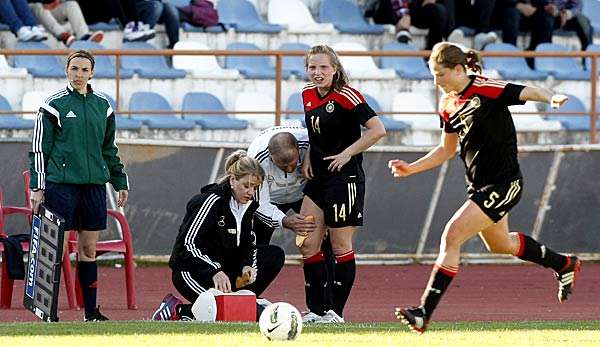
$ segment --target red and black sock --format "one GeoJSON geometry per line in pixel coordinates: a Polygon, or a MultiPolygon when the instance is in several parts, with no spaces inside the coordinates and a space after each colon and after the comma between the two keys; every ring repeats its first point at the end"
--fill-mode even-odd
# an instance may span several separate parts
{"type": "Polygon", "coordinates": [[[523,260],[533,262],[542,266],[552,268],[554,271],[559,272],[565,268],[569,261],[569,257],[560,254],[546,247],[545,245],[541,244],[529,236],[518,231],[520,246],[516,256],[523,260]]]}
{"type": "Polygon", "coordinates": [[[80,261],[78,264],[78,277],[82,293],[85,311],[85,318],[91,317],[95,313],[97,296],[97,265],[96,261],[88,262],[84,261],[80,261]]]}
{"type": "Polygon", "coordinates": [[[333,304],[332,308],[339,316],[343,317],[343,310],[352,289],[356,273],[356,267],[355,258],[353,250],[351,250],[341,255],[336,255],[335,274],[332,291],[333,297],[333,304]]]}
{"type": "Polygon", "coordinates": [[[458,267],[439,264],[435,264],[433,268],[426,288],[421,299],[421,304],[424,308],[427,316],[430,317],[453,279],[458,271],[458,267]]]}
{"type": "Polygon", "coordinates": [[[305,282],[306,303],[309,310],[318,315],[324,315],[325,309],[324,305],[325,293],[325,288],[327,277],[323,253],[320,252],[312,256],[303,259],[304,266],[303,267],[305,282]]]}

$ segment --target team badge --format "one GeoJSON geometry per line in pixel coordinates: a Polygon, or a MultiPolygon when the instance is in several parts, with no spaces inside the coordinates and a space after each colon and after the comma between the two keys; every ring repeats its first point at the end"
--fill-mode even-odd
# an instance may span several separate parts
{"type": "Polygon", "coordinates": [[[329,101],[326,106],[326,108],[325,108],[328,113],[332,113],[334,110],[334,103],[333,101],[329,101]]]}

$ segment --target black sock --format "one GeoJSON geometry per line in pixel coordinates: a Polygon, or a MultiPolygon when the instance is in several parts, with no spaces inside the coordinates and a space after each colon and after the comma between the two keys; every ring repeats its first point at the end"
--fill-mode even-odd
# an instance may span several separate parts
{"type": "Polygon", "coordinates": [[[179,320],[195,320],[195,317],[192,312],[192,304],[181,304],[177,305],[175,310],[176,314],[179,318],[179,320]]]}
{"type": "Polygon", "coordinates": [[[426,288],[421,299],[421,304],[425,310],[426,315],[430,318],[441,298],[447,289],[450,283],[458,271],[458,267],[435,264],[433,268],[426,288]]]}
{"type": "Polygon", "coordinates": [[[78,264],[78,273],[79,281],[82,291],[86,318],[91,316],[94,314],[96,306],[97,290],[97,264],[94,260],[93,262],[80,261],[78,264]]]}
{"type": "Polygon", "coordinates": [[[333,289],[334,285],[335,269],[336,260],[331,246],[329,234],[328,233],[322,243],[321,250],[324,256],[325,265],[327,277],[326,278],[325,292],[324,307],[325,312],[333,307],[333,289]]]}
{"type": "Polygon", "coordinates": [[[311,257],[303,259],[304,264],[303,268],[304,272],[305,283],[306,303],[309,310],[318,315],[324,315],[324,310],[325,286],[327,277],[323,254],[320,252],[311,257]]]}
{"type": "Polygon", "coordinates": [[[552,268],[554,271],[559,272],[568,264],[568,257],[561,255],[541,244],[532,238],[520,232],[518,232],[520,247],[516,255],[519,258],[523,260],[533,262],[542,266],[552,268]]]}
{"type": "Polygon", "coordinates": [[[343,255],[336,255],[335,276],[333,290],[332,289],[333,297],[333,304],[332,308],[339,316],[343,317],[343,310],[350,294],[355,279],[356,267],[354,252],[351,250],[343,255]]]}

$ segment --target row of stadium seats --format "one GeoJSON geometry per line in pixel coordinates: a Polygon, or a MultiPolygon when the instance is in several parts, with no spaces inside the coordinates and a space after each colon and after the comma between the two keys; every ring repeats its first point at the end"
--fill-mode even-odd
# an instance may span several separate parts
{"type": "MultiPolygon", "coordinates": [[[[275,79],[275,69],[268,56],[225,56],[224,61],[224,68],[220,67],[216,56],[173,56],[173,67],[169,66],[166,58],[161,56],[122,56],[120,75],[123,79],[131,78],[135,72],[142,78],[172,79],[185,77],[187,71],[197,78],[239,78],[240,74],[249,79],[275,79]]],[[[586,69],[580,64],[581,59],[568,57],[535,57],[535,70],[530,68],[522,57],[487,57],[485,61],[485,69],[498,71],[501,77],[512,80],[544,80],[550,76],[558,80],[580,80],[585,81],[590,79],[591,60],[586,58],[586,69]]],[[[413,80],[432,79],[424,59],[417,57],[381,57],[381,69],[372,57],[340,56],[342,64],[353,79],[390,79],[399,78],[413,80]]],[[[33,77],[50,78],[64,78],[60,57],[48,55],[17,55],[12,58],[14,68],[25,68],[33,77]]],[[[288,56],[283,59],[283,78],[287,79],[293,76],[300,79],[305,79],[304,57],[300,56],[288,56]]],[[[98,55],[95,70],[95,78],[115,78],[115,57],[98,55]]],[[[192,41],[180,41],[175,46],[175,50],[210,50],[207,46],[201,43],[192,41]]],[[[357,43],[337,43],[332,47],[338,51],[358,51],[367,52],[366,48],[357,43]]],[[[417,51],[412,45],[395,43],[384,44],[383,51],[417,51]]],[[[230,43],[227,49],[233,51],[259,51],[258,47],[250,43],[230,43]]],[[[130,42],[123,44],[122,49],[155,50],[154,46],[145,42],[130,42]]],[[[71,45],[75,49],[104,49],[99,43],[84,41],[77,41],[71,45]]],[[[555,51],[569,51],[566,47],[556,44],[544,43],[539,45],[536,50],[540,52],[555,51]]],[[[519,51],[515,46],[500,43],[487,45],[486,51],[519,51]]],[[[17,44],[16,49],[50,49],[42,42],[22,42],[17,44]]],[[[306,51],[311,47],[301,43],[289,43],[281,45],[280,50],[291,50],[306,51]]],[[[6,64],[4,56],[0,56],[0,73],[14,74],[10,66],[6,64]]],[[[588,51],[600,52],[600,45],[589,45],[588,51]]]]}
{"type": "MultiPolygon", "coordinates": [[[[225,111],[223,104],[216,96],[205,92],[189,92],[184,96],[181,107],[182,111],[203,111],[196,113],[185,114],[181,118],[172,113],[173,109],[165,97],[155,92],[134,92],[129,101],[129,111],[164,111],[164,114],[134,114],[130,116],[117,115],[117,125],[120,130],[138,130],[144,125],[151,129],[173,129],[188,130],[197,127],[208,130],[224,129],[233,130],[244,130],[250,126],[254,128],[263,128],[273,125],[275,102],[267,96],[254,92],[243,92],[236,95],[235,109],[241,111],[257,111],[257,114],[238,114],[233,117],[222,113],[211,113],[211,111],[225,111]]],[[[380,116],[389,131],[402,131],[407,130],[428,132],[439,130],[439,119],[435,112],[434,102],[426,95],[414,92],[403,92],[395,95],[390,112],[419,112],[431,114],[396,114],[386,117],[378,101],[370,95],[365,94],[366,101],[380,116]]],[[[581,100],[570,94],[570,99],[563,109],[555,111],[556,115],[543,117],[535,114],[514,116],[514,120],[517,130],[522,132],[559,131],[563,129],[570,131],[589,131],[589,115],[564,115],[569,112],[589,112],[581,100]]],[[[290,95],[284,108],[288,112],[295,112],[284,115],[283,122],[290,124],[305,125],[301,97],[298,92],[290,95]]],[[[0,116],[0,129],[29,129],[33,127],[34,114],[25,114],[24,116],[6,115],[0,116]]],[[[36,110],[47,94],[42,92],[27,92],[23,98],[22,109],[27,111],[36,110]]],[[[522,106],[511,106],[512,112],[539,112],[534,103],[528,103],[522,106]]],[[[0,95],[0,111],[12,111],[11,106],[5,98],[0,95]]],[[[106,95],[115,110],[114,99],[106,95]]]]}

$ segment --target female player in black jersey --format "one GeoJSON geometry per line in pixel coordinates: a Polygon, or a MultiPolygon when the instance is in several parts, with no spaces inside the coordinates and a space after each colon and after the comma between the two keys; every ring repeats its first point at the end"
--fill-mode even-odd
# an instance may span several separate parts
{"type": "Polygon", "coordinates": [[[568,299],[582,263],[577,257],[558,254],[523,233],[509,232],[508,213],[521,199],[523,181],[517,158],[516,132],[508,106],[529,101],[549,102],[555,109],[567,101],[567,97],[541,88],[513,84],[476,75],[467,75],[467,69],[476,74],[481,73],[481,60],[478,52],[473,50],[464,51],[461,47],[445,42],[435,44],[429,59],[429,65],[435,83],[445,94],[440,103],[439,112],[443,126],[441,143],[425,156],[409,164],[401,160],[390,160],[389,166],[394,177],[404,177],[436,167],[455,156],[457,144],[460,143],[460,155],[466,166],[466,178],[468,185],[468,199],[456,212],[446,225],[441,239],[440,252],[418,307],[396,309],[396,315],[415,332],[423,333],[436,306],[458,270],[461,244],[478,234],[490,252],[510,254],[554,270],[559,284],[558,298],[561,303],[568,299]]]}
{"type": "Polygon", "coordinates": [[[305,66],[311,82],[303,89],[302,96],[310,146],[302,167],[303,174],[309,179],[304,190],[305,195],[301,209],[301,215],[314,216],[317,227],[316,232],[310,233],[300,248],[303,258],[307,305],[310,311],[305,317],[305,322],[342,322],[343,310],[353,285],[356,271],[352,241],[355,228],[363,225],[363,207],[365,188],[365,177],[362,165],[362,152],[372,146],[385,135],[385,128],[373,110],[369,107],[364,98],[358,91],[348,86],[348,78],[335,52],[329,46],[319,45],[311,48],[305,57],[305,66]],[[324,302],[326,275],[321,245],[326,228],[328,229],[334,254],[336,259],[332,302],[324,302]],[[368,130],[361,136],[361,125],[368,130]]]}

